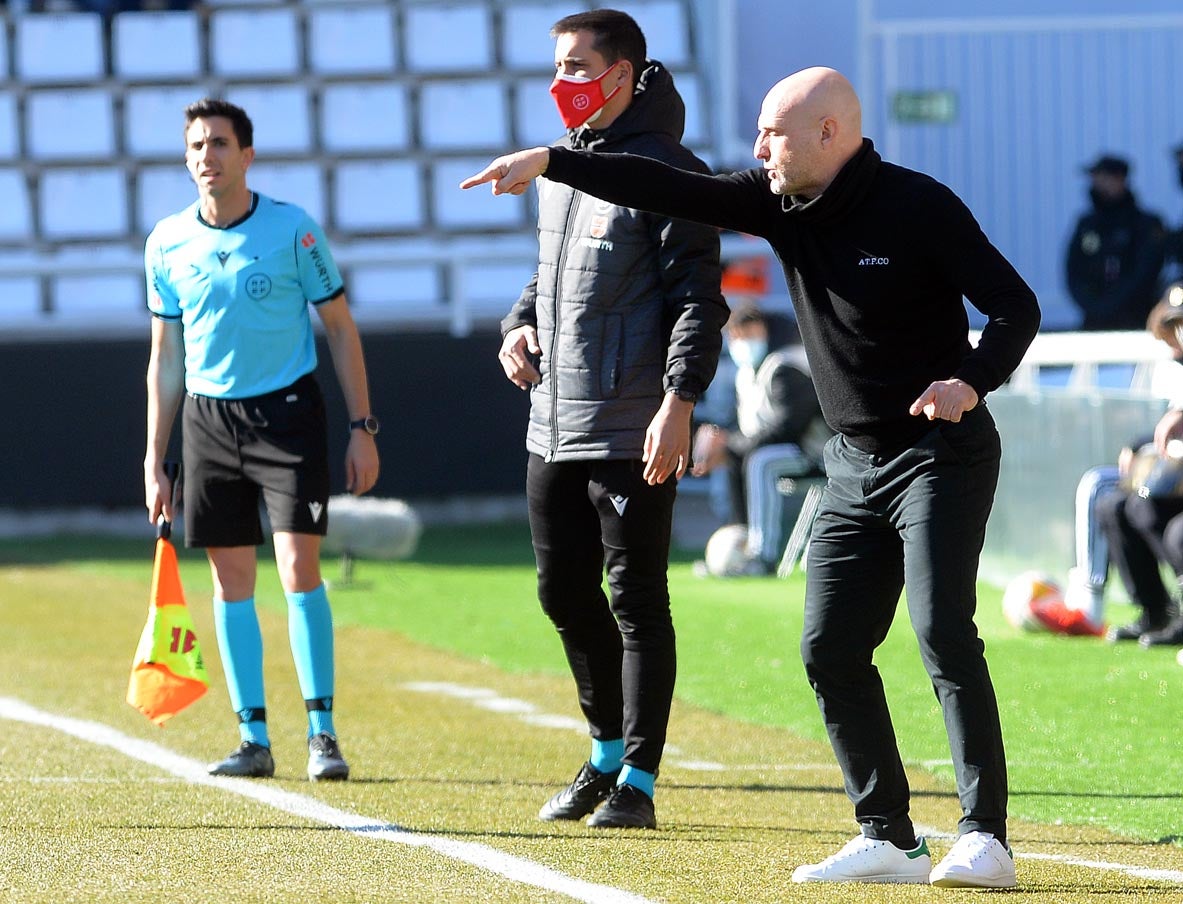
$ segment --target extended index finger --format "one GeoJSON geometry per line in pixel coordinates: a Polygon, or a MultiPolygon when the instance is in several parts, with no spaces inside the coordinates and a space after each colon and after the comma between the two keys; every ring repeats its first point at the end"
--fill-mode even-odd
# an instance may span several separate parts
{"type": "Polygon", "coordinates": [[[496,160],[482,171],[469,177],[460,183],[460,189],[467,189],[493,181],[501,176],[501,166],[496,160]]]}

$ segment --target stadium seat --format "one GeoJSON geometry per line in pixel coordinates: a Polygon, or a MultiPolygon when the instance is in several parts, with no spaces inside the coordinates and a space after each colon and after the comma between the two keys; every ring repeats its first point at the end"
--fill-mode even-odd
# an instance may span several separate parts
{"type": "Polygon", "coordinates": [[[20,155],[18,123],[16,102],[15,95],[0,90],[0,160],[8,160],[16,158],[20,155]]]}
{"type": "Polygon", "coordinates": [[[308,60],[312,71],[324,74],[387,74],[397,69],[397,49],[393,9],[387,5],[342,8],[320,7],[310,10],[308,21],[308,60]]]}
{"type": "Polygon", "coordinates": [[[516,147],[527,147],[551,144],[563,134],[563,126],[558,116],[555,105],[548,91],[549,76],[518,79],[513,86],[514,102],[514,136],[510,144],[516,147]]]}
{"type": "Polygon", "coordinates": [[[183,111],[185,107],[205,94],[204,86],[181,86],[128,88],[124,95],[123,133],[126,150],[136,158],[165,158],[174,160],[181,164],[184,151],[184,124],[183,111]]]}
{"type": "Polygon", "coordinates": [[[377,265],[357,265],[350,268],[346,275],[347,289],[350,305],[359,321],[378,315],[385,319],[392,316],[410,322],[418,322],[435,320],[447,321],[450,309],[441,301],[445,295],[441,273],[436,265],[429,263],[392,263],[377,265]]]}
{"type": "Polygon", "coordinates": [[[196,187],[187,171],[179,165],[169,166],[148,166],[140,168],[136,176],[135,210],[137,235],[146,237],[157,222],[166,216],[179,212],[197,199],[196,187]]]}
{"type": "Polygon", "coordinates": [[[508,261],[504,262],[477,259],[464,263],[457,279],[456,301],[465,305],[468,317],[500,319],[506,314],[512,301],[516,300],[534,273],[536,262],[532,260],[508,261]]]}
{"type": "Polygon", "coordinates": [[[62,89],[31,92],[27,95],[26,120],[26,133],[29,156],[38,159],[110,159],[116,152],[113,108],[110,95],[103,89],[62,89]]]}
{"type": "Polygon", "coordinates": [[[245,109],[253,122],[255,146],[263,159],[279,154],[304,154],[312,149],[310,113],[307,91],[302,85],[276,85],[244,86],[230,86],[226,92],[227,99],[245,109]]]}
{"type": "Polygon", "coordinates": [[[350,232],[385,232],[419,230],[424,224],[424,217],[420,169],[414,161],[351,161],[338,164],[335,170],[335,193],[332,219],[339,230],[350,232]]]}
{"type": "Polygon", "coordinates": [[[15,17],[15,77],[28,84],[73,82],[87,82],[102,79],[105,74],[105,66],[101,15],[79,11],[75,13],[51,13],[15,17]]]}
{"type": "Polygon", "coordinates": [[[7,29],[0,29],[0,77],[0,81],[7,81],[9,77],[10,69],[9,65],[10,57],[7,29]]]}
{"type": "Polygon", "coordinates": [[[412,71],[420,73],[471,71],[486,73],[494,69],[491,12],[487,6],[474,4],[433,6],[415,4],[406,6],[406,33],[407,65],[412,71]]]}
{"type": "Polygon", "coordinates": [[[74,169],[48,169],[41,173],[39,206],[42,236],[47,239],[76,239],[126,236],[129,229],[124,171],[116,168],[89,167],[74,169]],[[86,199],[86,204],[79,203],[79,199],[86,199]]]}
{"type": "Polygon", "coordinates": [[[32,220],[30,215],[29,194],[25,175],[20,168],[0,168],[0,198],[4,198],[4,203],[0,205],[0,242],[23,240],[32,234],[32,220]]]}
{"type": "Polygon", "coordinates": [[[486,229],[520,229],[526,225],[526,203],[523,197],[495,197],[488,191],[459,191],[455,188],[466,177],[481,170],[489,161],[483,158],[460,158],[437,161],[432,168],[431,178],[434,197],[433,218],[438,227],[459,232],[468,232],[486,229]]]}
{"type": "Polygon", "coordinates": [[[0,307],[0,326],[36,322],[42,318],[40,291],[37,278],[30,276],[0,276],[0,298],[4,299],[0,307]]]}
{"type": "Polygon", "coordinates": [[[502,45],[502,56],[506,66],[516,70],[551,70],[554,52],[554,40],[549,37],[549,31],[552,25],[560,19],[576,11],[570,2],[550,2],[542,5],[528,4],[508,4],[503,12],[502,45]]]}
{"type": "Polygon", "coordinates": [[[320,107],[322,147],[329,152],[404,150],[410,145],[409,108],[406,89],[401,85],[386,83],[361,83],[357,84],[328,84],[323,88],[320,107]]]}
{"type": "Polygon", "coordinates": [[[250,167],[248,182],[251,188],[277,200],[294,204],[302,208],[319,223],[325,223],[325,191],[322,170],[314,163],[274,163],[258,161],[250,167]]]}
{"type": "Polygon", "coordinates": [[[649,58],[661,61],[667,68],[674,69],[692,63],[689,47],[689,27],[685,0],[621,0],[615,7],[633,16],[646,37],[649,58]]]}
{"type": "Polygon", "coordinates": [[[51,300],[56,318],[90,318],[97,314],[125,314],[129,318],[142,314],[145,323],[149,319],[144,306],[144,282],[141,276],[121,273],[94,275],[63,275],[54,277],[51,281],[50,290],[51,300]]]}
{"type": "Polygon", "coordinates": [[[428,82],[421,87],[419,132],[423,146],[430,150],[475,150],[483,146],[496,153],[503,153],[509,141],[507,123],[506,93],[500,81],[484,79],[479,81],[444,81],[428,82]]]}
{"type": "Polygon", "coordinates": [[[131,80],[176,79],[196,78],[201,74],[202,59],[201,55],[202,43],[198,13],[190,10],[179,11],[123,12],[113,18],[111,27],[112,69],[117,76],[131,80]]]}
{"type": "Polygon", "coordinates": [[[230,76],[290,76],[298,73],[301,59],[300,32],[295,10],[287,7],[272,9],[216,9],[211,17],[209,43],[211,68],[214,73],[230,76]]]}

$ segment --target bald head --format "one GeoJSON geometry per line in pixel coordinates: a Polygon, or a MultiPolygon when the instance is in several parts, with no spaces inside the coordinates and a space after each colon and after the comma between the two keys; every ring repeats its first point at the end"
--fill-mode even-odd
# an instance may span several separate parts
{"type": "Polygon", "coordinates": [[[852,85],[840,72],[824,67],[813,67],[790,75],[773,86],[763,101],[758,123],[759,133],[754,150],[755,156],[763,161],[770,175],[770,187],[775,194],[814,197],[824,191],[842,167],[862,146],[861,106],[852,85]]]}

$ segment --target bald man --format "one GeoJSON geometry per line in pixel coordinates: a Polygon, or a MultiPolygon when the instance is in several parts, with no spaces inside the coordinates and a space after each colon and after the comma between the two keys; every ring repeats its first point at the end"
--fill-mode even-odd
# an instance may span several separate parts
{"type": "Polygon", "coordinates": [[[519,193],[539,175],[615,203],[764,237],[782,262],[825,419],[836,432],[824,451],[828,481],[809,547],[802,655],[862,833],[834,855],[794,870],[793,882],[930,882],[939,886],[1014,887],[1014,859],[1006,840],[1007,779],[998,708],[975,623],[977,566],[998,476],[1001,443],[983,398],[1015,369],[1040,325],[1037,298],[951,190],[927,176],[884,161],[862,133],[860,103],[848,80],[832,69],[812,68],[793,74],[772,87],[761,106],[754,152],[762,167],[713,177],[693,174],[627,155],[594,155],[540,147],[496,159],[461,187],[492,183],[494,193],[519,193]],[[957,842],[934,870],[925,840],[916,836],[909,815],[909,789],[873,654],[888,632],[905,583],[909,616],[945,719],[963,812],[957,842]],[[971,347],[963,296],[988,318],[977,347],[971,347]]]}

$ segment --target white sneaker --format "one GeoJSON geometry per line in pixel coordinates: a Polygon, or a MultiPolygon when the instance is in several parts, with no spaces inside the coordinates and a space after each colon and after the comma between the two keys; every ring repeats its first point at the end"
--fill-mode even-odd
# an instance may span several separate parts
{"type": "Polygon", "coordinates": [[[952,888],[1014,888],[1017,884],[1013,852],[996,839],[993,834],[974,830],[961,836],[931,874],[930,881],[933,886],[952,888]]]}
{"type": "Polygon", "coordinates": [[[794,883],[817,882],[908,883],[922,884],[928,882],[931,860],[925,838],[918,838],[916,849],[905,851],[888,841],[876,840],[860,835],[846,844],[840,851],[817,864],[808,864],[797,867],[791,876],[794,883]]]}

